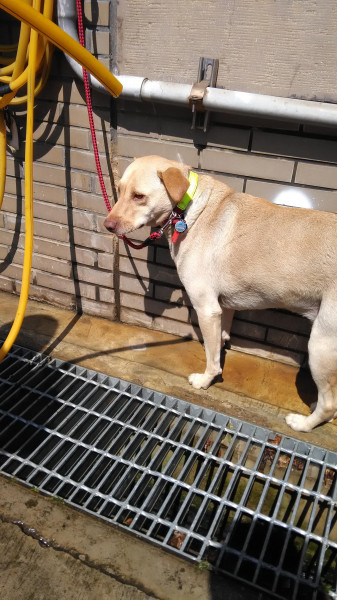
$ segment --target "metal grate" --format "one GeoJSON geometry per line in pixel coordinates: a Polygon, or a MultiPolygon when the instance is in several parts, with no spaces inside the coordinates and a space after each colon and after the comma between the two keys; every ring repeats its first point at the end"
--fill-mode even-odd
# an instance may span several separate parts
{"type": "Polygon", "coordinates": [[[49,359],[29,350],[16,347],[0,365],[0,467],[3,473],[38,488],[41,492],[63,498],[70,504],[115,524],[168,550],[218,572],[229,574],[277,597],[291,599],[318,599],[323,588],[335,598],[337,561],[336,490],[337,454],[332,452],[192,404],[103,374],[54,359],[49,359]]]}

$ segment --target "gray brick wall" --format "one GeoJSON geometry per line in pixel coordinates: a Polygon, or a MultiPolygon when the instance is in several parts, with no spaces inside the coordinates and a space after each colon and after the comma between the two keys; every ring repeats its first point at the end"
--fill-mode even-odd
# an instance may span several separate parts
{"type": "MultiPolygon", "coordinates": [[[[132,250],[105,231],[103,224],[106,212],[96,173],[82,83],[74,80],[70,68],[61,53],[56,50],[50,80],[36,101],[34,161],[34,251],[30,296],[45,302],[182,336],[200,337],[196,315],[179,279],[165,242],[140,251],[132,250]]],[[[264,197],[274,202],[304,203],[317,209],[337,212],[337,138],[334,130],[234,116],[212,115],[210,131],[191,130],[191,114],[189,110],[170,106],[111,100],[107,95],[94,93],[93,102],[98,144],[106,186],[113,203],[115,181],[134,157],[155,153],[186,162],[197,171],[209,173],[237,190],[264,197]],[[117,138],[113,131],[117,117],[117,138]]],[[[306,320],[286,312],[270,311],[244,311],[236,314],[232,329],[232,348],[292,364],[304,364],[310,326],[306,320]]],[[[24,146],[19,152],[8,156],[6,191],[0,219],[0,289],[19,294],[21,284],[24,242],[24,146]]],[[[85,2],[88,47],[107,65],[115,58],[109,53],[114,43],[110,34],[111,10],[117,3],[103,0],[93,4],[85,2]]],[[[25,107],[16,110],[22,140],[25,134],[25,107]]],[[[134,239],[143,240],[151,232],[145,228],[133,234],[134,239]]]]}
{"type": "MultiPolygon", "coordinates": [[[[74,81],[73,74],[62,53],[55,51],[51,75],[46,86],[37,99],[35,112],[34,147],[34,249],[31,280],[30,297],[112,319],[116,318],[115,287],[116,272],[114,268],[117,258],[117,242],[105,230],[103,226],[106,210],[98,184],[82,81],[74,81]]],[[[20,130],[22,143],[19,151],[8,156],[6,189],[0,221],[0,255],[3,261],[0,277],[0,288],[19,293],[21,284],[24,242],[24,147],[26,108],[24,104],[15,110],[20,130]]],[[[87,45],[109,68],[110,60],[110,1],[95,2],[95,10],[91,10],[91,2],[84,3],[87,20],[87,45]]],[[[95,124],[103,174],[108,191],[111,195],[111,175],[113,167],[113,158],[111,154],[111,98],[107,95],[93,93],[93,99],[95,124]]]]}

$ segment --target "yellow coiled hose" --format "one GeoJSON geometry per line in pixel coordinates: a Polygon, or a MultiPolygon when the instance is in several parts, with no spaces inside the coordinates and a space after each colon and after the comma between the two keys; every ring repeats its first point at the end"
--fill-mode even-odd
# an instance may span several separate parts
{"type": "Polygon", "coordinates": [[[53,8],[53,0],[0,0],[0,7],[21,21],[19,40],[16,45],[0,45],[0,53],[4,55],[0,57],[0,80],[0,209],[3,201],[6,175],[6,127],[4,113],[5,106],[27,103],[25,158],[25,243],[23,272],[19,303],[14,321],[9,333],[0,350],[0,361],[6,356],[15,341],[20,330],[25,313],[28,300],[32,261],[33,241],[33,139],[34,117],[34,99],[46,83],[50,68],[53,44],[71,56],[99,80],[115,98],[122,92],[122,85],[105,67],[77,42],[52,22],[53,8]],[[24,96],[18,94],[23,86],[27,86],[27,92],[24,96]]]}

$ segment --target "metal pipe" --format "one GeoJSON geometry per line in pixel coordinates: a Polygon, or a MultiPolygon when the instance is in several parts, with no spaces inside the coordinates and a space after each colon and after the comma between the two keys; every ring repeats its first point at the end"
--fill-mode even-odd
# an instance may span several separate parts
{"type": "MultiPolygon", "coordinates": [[[[337,125],[337,105],[327,103],[294,99],[207,87],[202,106],[209,111],[252,116],[269,119],[300,122],[298,123],[331,126],[337,125]]],[[[119,97],[131,100],[171,104],[181,106],[189,106],[190,102],[189,97],[193,85],[151,80],[143,77],[126,75],[117,75],[124,89],[119,97]]],[[[58,0],[57,5],[59,26],[76,40],[78,40],[78,35],[75,23],[77,19],[76,6],[76,0],[58,0]]],[[[82,67],[66,54],[67,59],[77,76],[83,79],[82,67]]],[[[91,75],[91,83],[94,88],[106,93],[105,88],[91,75]]]]}
{"type": "MultiPolygon", "coordinates": [[[[59,27],[79,43],[78,31],[76,25],[77,21],[76,0],[57,0],[57,14],[59,27]]],[[[81,65],[66,53],[65,56],[76,76],[83,80],[83,70],[81,65]]],[[[90,78],[92,86],[104,93],[105,88],[95,77],[91,76],[90,78]]]]}
{"type": "Polygon", "coordinates": [[[337,105],[330,103],[318,102],[251,93],[225,90],[217,88],[207,88],[203,104],[205,108],[209,110],[248,115],[277,120],[294,121],[301,123],[307,123],[319,125],[337,125],[337,105]]]}

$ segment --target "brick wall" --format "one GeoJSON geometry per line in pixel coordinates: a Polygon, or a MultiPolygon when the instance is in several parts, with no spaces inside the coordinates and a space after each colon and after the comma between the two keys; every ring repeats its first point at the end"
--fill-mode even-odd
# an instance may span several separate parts
{"type": "MultiPolygon", "coordinates": [[[[106,213],[97,178],[87,117],[82,82],[76,81],[63,55],[56,50],[50,80],[36,102],[34,161],[34,252],[30,294],[32,298],[73,309],[184,336],[199,337],[197,319],[179,279],[165,242],[139,252],[127,248],[104,230],[103,223],[106,213]]],[[[106,95],[93,93],[95,123],[104,176],[109,195],[113,198],[114,181],[135,156],[159,154],[185,162],[199,172],[207,172],[228,183],[236,190],[244,191],[283,203],[304,203],[318,209],[337,211],[337,138],[333,130],[222,115],[212,115],[210,131],[191,130],[191,115],[189,109],[112,100],[106,95]]],[[[232,329],[232,348],[293,364],[302,364],[305,360],[310,324],[303,318],[286,312],[269,310],[237,312],[232,329]]],[[[21,282],[24,244],[24,163],[25,107],[15,111],[23,141],[19,152],[8,156],[6,192],[0,219],[0,288],[18,294],[21,282]]],[[[88,47],[112,68],[114,59],[109,26],[116,3],[103,0],[86,6],[88,47]]],[[[144,239],[150,231],[142,230],[134,234],[136,239],[144,239]]]]}
{"type": "MultiPolygon", "coordinates": [[[[94,159],[82,81],[74,81],[72,71],[61,52],[55,50],[51,75],[46,86],[38,97],[35,110],[34,153],[34,249],[30,293],[30,297],[112,319],[116,318],[115,287],[116,240],[106,232],[103,226],[106,210],[101,194],[94,159]]],[[[0,220],[0,256],[3,261],[0,274],[0,288],[19,293],[21,283],[24,245],[24,152],[26,105],[14,110],[20,130],[21,145],[18,152],[8,152],[6,190],[0,220]]],[[[108,95],[93,93],[95,127],[103,172],[108,192],[111,196],[115,156],[112,151],[114,139],[110,136],[113,111],[112,101],[108,95]]],[[[84,5],[87,21],[87,46],[108,68],[112,60],[110,53],[110,1],[96,2],[92,11],[90,1],[84,5]]],[[[1,24],[5,26],[6,14],[1,12],[1,24]]]]}

